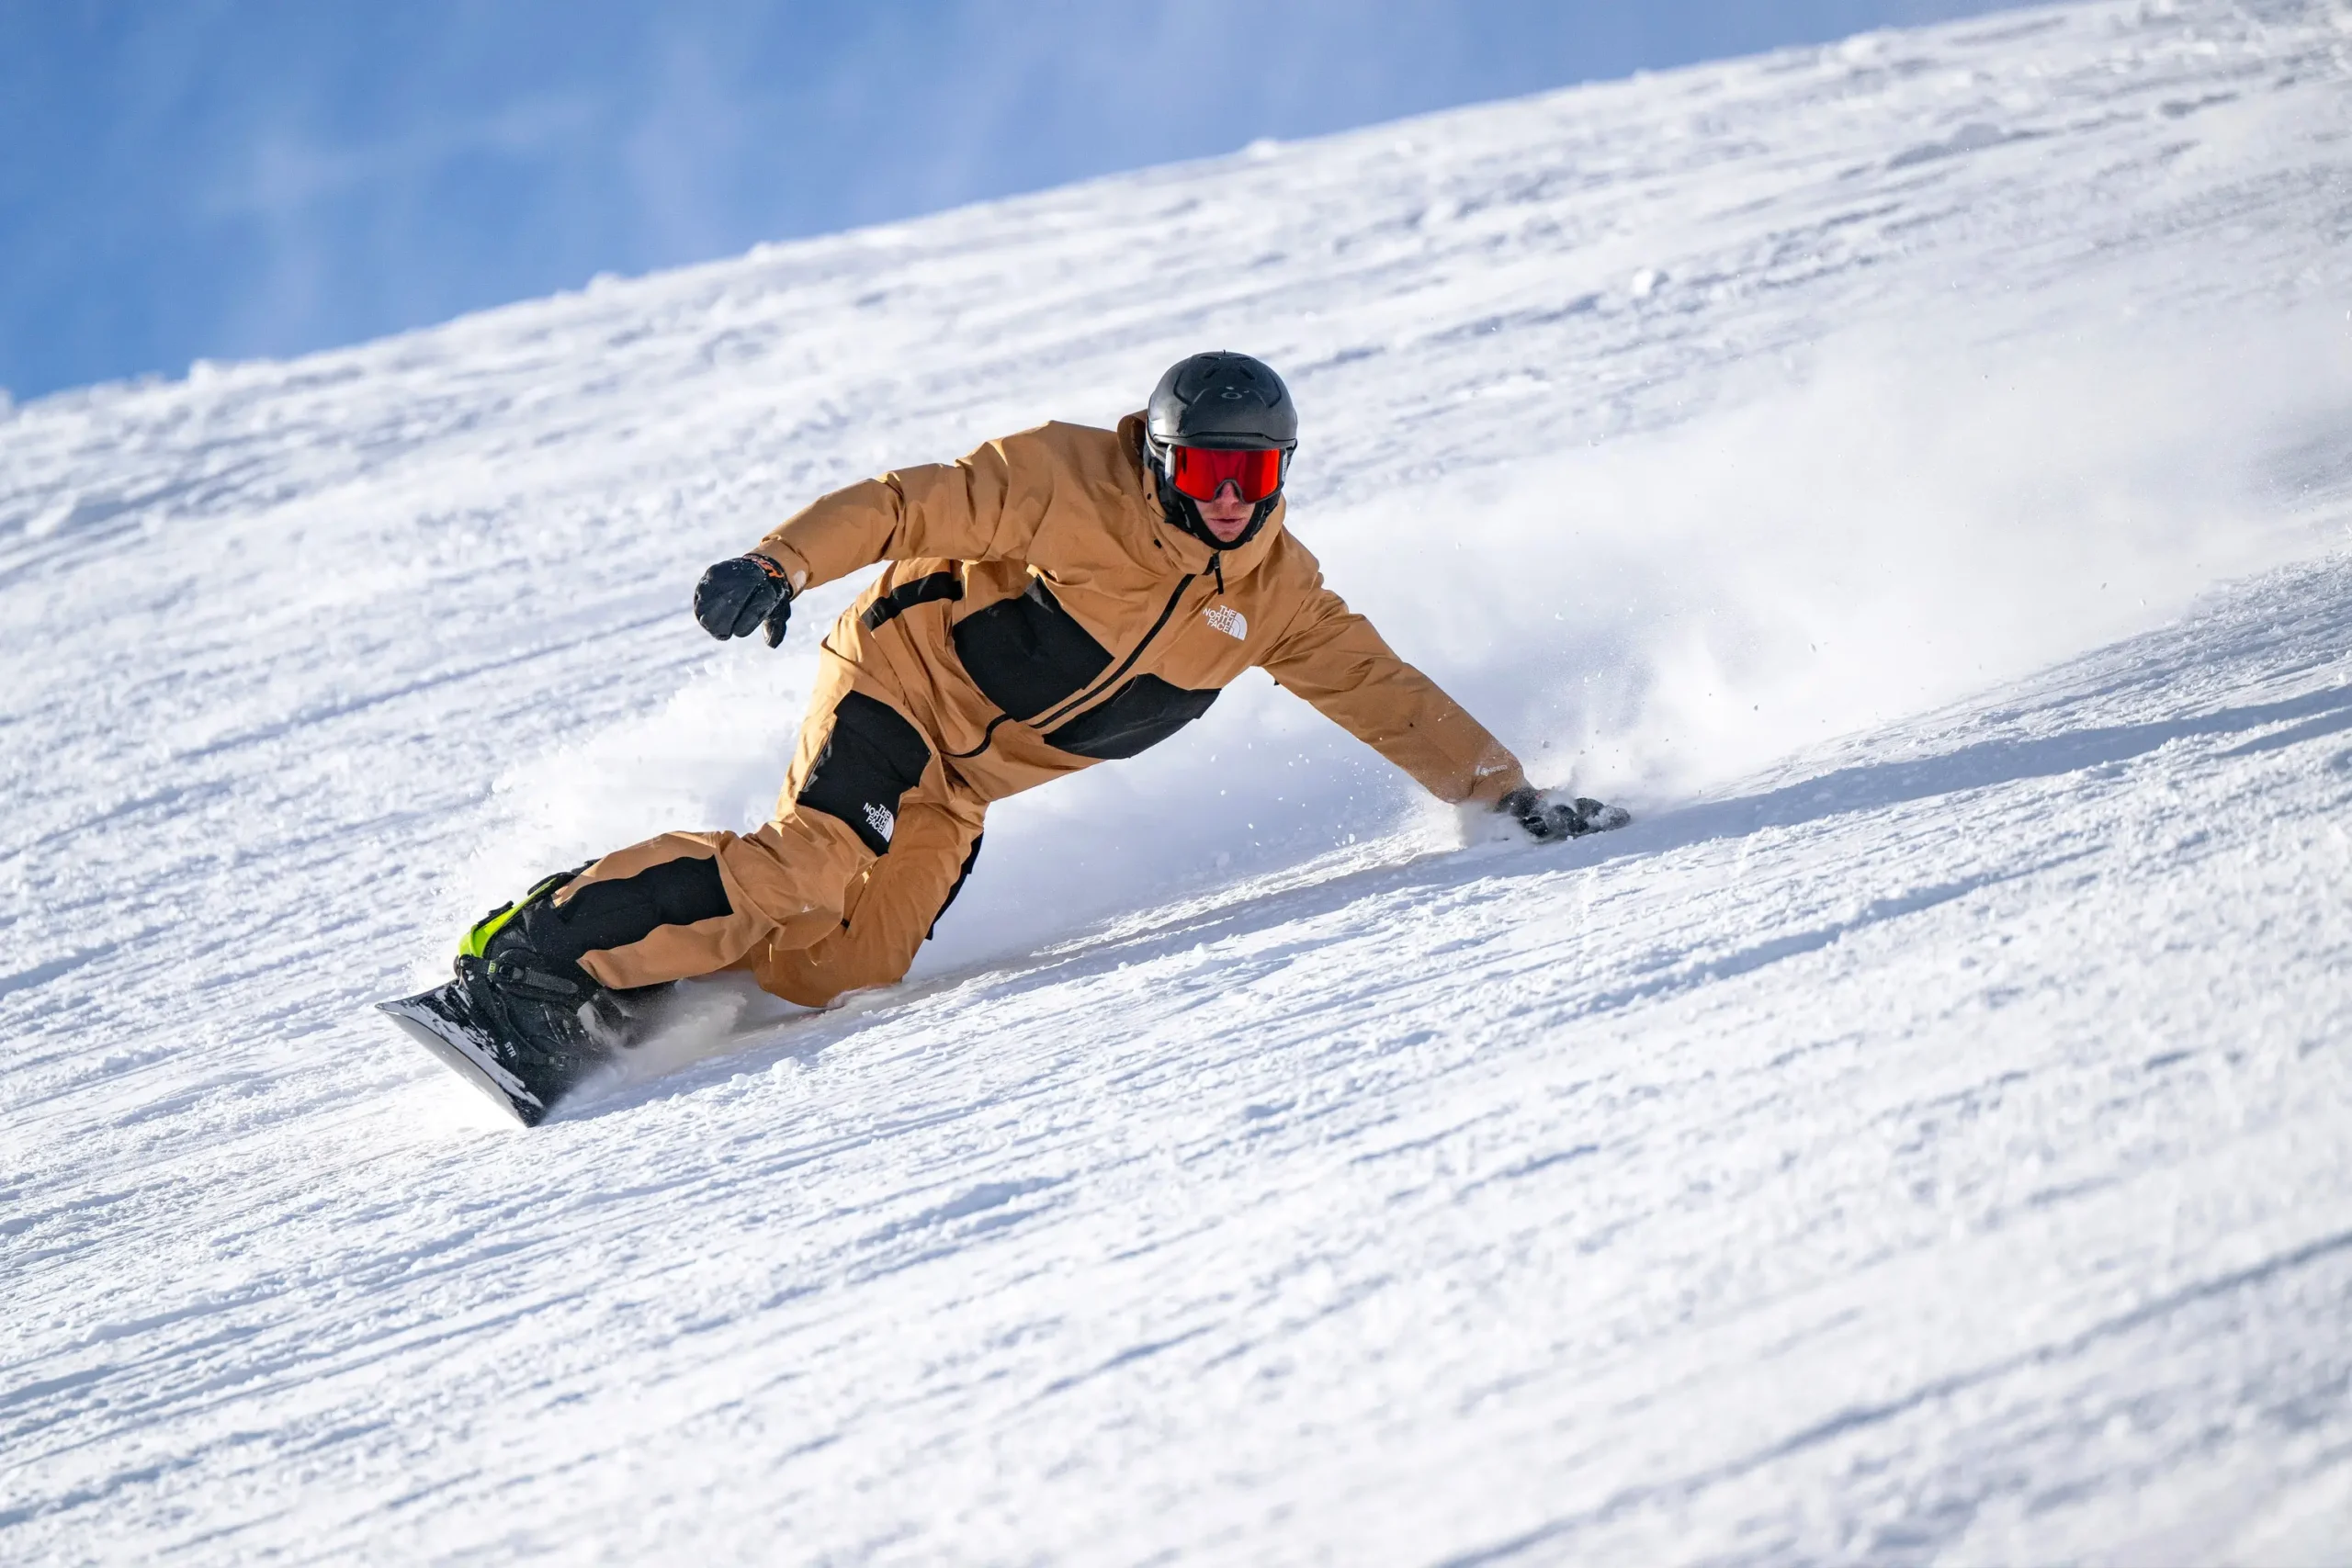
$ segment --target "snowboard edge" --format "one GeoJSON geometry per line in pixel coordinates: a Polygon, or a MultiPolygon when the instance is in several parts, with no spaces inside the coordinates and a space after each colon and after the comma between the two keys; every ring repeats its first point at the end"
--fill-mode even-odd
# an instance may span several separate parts
{"type": "Polygon", "coordinates": [[[461,1037],[460,1028],[432,1007],[433,991],[414,997],[379,1002],[373,1005],[402,1032],[526,1127],[537,1126],[550,1109],[494,1064],[479,1058],[461,1037]]]}

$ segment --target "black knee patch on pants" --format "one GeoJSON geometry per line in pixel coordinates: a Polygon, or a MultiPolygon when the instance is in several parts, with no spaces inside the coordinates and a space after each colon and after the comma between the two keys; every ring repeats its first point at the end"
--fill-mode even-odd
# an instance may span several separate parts
{"type": "Polygon", "coordinates": [[[547,904],[526,912],[525,942],[536,952],[576,963],[584,953],[625,947],[641,941],[663,925],[685,925],[733,914],[715,857],[685,857],[650,866],[631,876],[591,883],[560,907],[547,904]]]}
{"type": "Polygon", "coordinates": [[[875,855],[888,853],[901,795],[920,783],[932,753],[915,727],[888,705],[852,691],[835,706],[833,729],[797,797],[795,804],[831,815],[846,823],[875,855]]]}

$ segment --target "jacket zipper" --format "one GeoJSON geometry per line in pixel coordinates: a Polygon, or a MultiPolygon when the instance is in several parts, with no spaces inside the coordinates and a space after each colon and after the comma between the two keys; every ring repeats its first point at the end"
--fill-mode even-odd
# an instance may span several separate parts
{"type": "Polygon", "coordinates": [[[1044,717],[1028,721],[1041,730],[1080,707],[1113,685],[1133,667],[1145,650],[1169,622],[1191,582],[1200,575],[1189,572],[1182,579],[1155,623],[1117,668],[1090,689],[1044,717]]]}
{"type": "Polygon", "coordinates": [[[987,726],[980,742],[969,750],[943,754],[946,760],[969,760],[986,750],[991,742],[996,728],[1008,721],[1010,716],[1000,714],[987,726]]]}
{"type": "MultiPolygon", "coordinates": [[[[1156,621],[1120,665],[1102,680],[1052,713],[1027,722],[1039,730],[1069,714],[1117,682],[1132,667],[1171,618],[1186,590],[1202,574],[1190,572],[1182,579],[1156,621]]],[[[946,760],[970,760],[988,749],[998,728],[1011,719],[1009,715],[1000,714],[989,722],[979,743],[968,750],[944,754],[946,760]]],[[[1223,592],[1221,561],[1213,554],[1213,565],[1218,566],[1219,592],[1223,592]]]]}

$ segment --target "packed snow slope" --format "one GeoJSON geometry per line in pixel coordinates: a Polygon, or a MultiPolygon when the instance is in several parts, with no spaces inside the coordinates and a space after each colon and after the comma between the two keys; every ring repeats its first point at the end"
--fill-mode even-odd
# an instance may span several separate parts
{"type": "Polygon", "coordinates": [[[0,415],[0,1560],[927,1562],[2352,1561],[2352,7],[2197,0],[2037,10],[1563,93],[1094,184],[512,308],[349,351],[51,398],[0,415]],[[909,984],[797,1019],[727,982],[688,987],[695,1023],[641,1072],[525,1135],[365,1010],[439,973],[461,922],[535,874],[665,828],[757,821],[786,759],[818,628],[854,585],[818,594],[783,652],[707,641],[684,609],[696,574],[827,487],[1052,417],[1114,420],[1182,352],[1252,350],[1288,373],[1306,419],[1293,515],[1336,584],[1528,757],[1541,777],[1628,799],[1634,827],[1567,847],[1488,840],[1261,679],[1154,753],[1001,807],[976,875],[909,984]]]}

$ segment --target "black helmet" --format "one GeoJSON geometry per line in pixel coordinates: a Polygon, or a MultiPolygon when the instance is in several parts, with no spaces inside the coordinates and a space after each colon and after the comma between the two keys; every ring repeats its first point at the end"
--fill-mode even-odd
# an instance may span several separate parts
{"type": "Polygon", "coordinates": [[[1213,352],[1193,355],[1170,367],[1153,391],[1146,413],[1145,453],[1168,522],[1219,550],[1238,547],[1255,536],[1277,502],[1296,439],[1296,411],[1281,378],[1265,364],[1238,353],[1213,352]],[[1282,454],[1272,487],[1258,497],[1250,524],[1231,541],[1219,540],[1202,519],[1195,499],[1182,492],[1171,480],[1171,451],[1180,446],[1221,451],[1273,451],[1282,454]]]}

